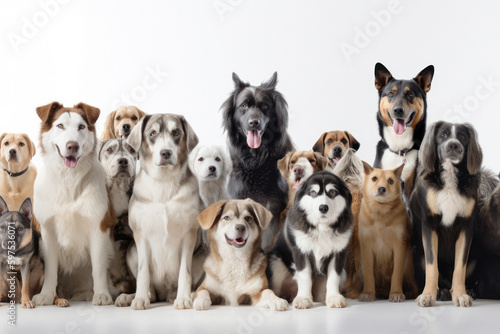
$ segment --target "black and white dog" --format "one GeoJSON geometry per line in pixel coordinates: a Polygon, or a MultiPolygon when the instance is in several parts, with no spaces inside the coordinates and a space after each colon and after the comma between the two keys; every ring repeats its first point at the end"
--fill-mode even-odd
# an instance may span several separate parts
{"type": "Polygon", "coordinates": [[[265,249],[271,245],[274,237],[279,231],[280,213],[286,208],[288,199],[288,185],[278,169],[277,162],[294,148],[287,132],[288,120],[287,104],[281,93],[275,90],[277,83],[277,72],[268,81],[258,86],[252,86],[248,83],[245,83],[233,72],[233,80],[235,84],[235,89],[221,107],[223,114],[223,125],[228,135],[228,144],[233,167],[230,177],[228,187],[230,196],[235,199],[241,199],[250,198],[264,206],[273,214],[273,218],[269,226],[264,232],[261,246],[265,249]]]}
{"type": "Polygon", "coordinates": [[[334,308],[346,307],[346,301],[340,292],[340,287],[347,255],[348,247],[354,224],[351,208],[351,195],[345,183],[338,177],[327,171],[320,171],[315,173],[299,186],[294,203],[289,210],[285,224],[274,247],[269,254],[269,264],[267,272],[271,288],[277,296],[293,301],[294,307],[299,309],[312,308],[313,299],[323,301],[324,284],[326,278],[326,306],[334,308]]]}
{"type": "Polygon", "coordinates": [[[455,305],[468,307],[472,304],[472,299],[467,293],[465,285],[466,275],[471,268],[466,268],[474,229],[474,223],[478,215],[479,188],[481,180],[482,151],[479,145],[476,132],[471,124],[453,124],[440,121],[431,125],[426,134],[419,153],[420,166],[416,187],[411,197],[410,208],[413,219],[413,242],[415,246],[415,272],[420,291],[425,278],[425,286],[422,293],[417,299],[418,306],[431,306],[435,304],[438,291],[440,297],[448,295],[451,281],[451,296],[455,305]]]}

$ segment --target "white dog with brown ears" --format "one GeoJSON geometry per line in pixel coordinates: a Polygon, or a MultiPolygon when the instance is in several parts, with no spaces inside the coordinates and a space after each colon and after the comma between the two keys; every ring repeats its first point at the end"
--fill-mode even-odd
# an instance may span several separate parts
{"type": "Polygon", "coordinates": [[[34,191],[34,213],[41,226],[42,242],[42,251],[45,262],[45,279],[41,293],[32,297],[35,305],[49,305],[68,306],[67,297],[76,300],[92,300],[94,305],[108,305],[113,303],[109,289],[108,264],[113,251],[110,236],[110,229],[115,221],[113,209],[109,202],[106,189],[104,169],[97,159],[96,148],[97,143],[95,125],[100,113],[100,109],[81,103],[72,108],[64,107],[56,101],[47,105],[37,108],[36,111],[42,122],[40,134],[40,144],[44,167],[40,170],[35,182],[34,191]]]}

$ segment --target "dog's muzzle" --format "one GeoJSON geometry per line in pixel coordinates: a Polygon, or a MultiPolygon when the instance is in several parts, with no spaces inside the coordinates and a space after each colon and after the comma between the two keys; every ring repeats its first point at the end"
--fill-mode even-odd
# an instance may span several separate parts
{"type": "Polygon", "coordinates": [[[127,139],[131,132],[131,128],[130,124],[124,124],[122,128],[122,138],[127,139]]]}
{"type": "Polygon", "coordinates": [[[446,159],[448,159],[455,163],[458,163],[462,161],[463,157],[465,151],[463,146],[459,141],[455,140],[450,140],[448,143],[444,144],[444,146],[442,152],[442,157],[446,159]]]}

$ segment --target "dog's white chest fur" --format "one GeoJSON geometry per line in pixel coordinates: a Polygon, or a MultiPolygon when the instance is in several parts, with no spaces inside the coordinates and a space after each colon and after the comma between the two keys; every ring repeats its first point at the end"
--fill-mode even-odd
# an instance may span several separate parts
{"type": "Polygon", "coordinates": [[[407,182],[412,173],[416,167],[418,152],[418,150],[413,150],[407,153],[405,157],[399,155],[388,150],[387,149],[382,158],[381,164],[381,168],[385,170],[395,169],[405,162],[406,157],[406,162],[402,174],[402,180],[407,182]]]}

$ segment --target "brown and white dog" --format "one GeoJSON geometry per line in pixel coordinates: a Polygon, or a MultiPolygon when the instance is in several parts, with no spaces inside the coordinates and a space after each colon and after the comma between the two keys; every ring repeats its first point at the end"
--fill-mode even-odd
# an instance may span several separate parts
{"type": "Polygon", "coordinates": [[[109,139],[122,138],[126,139],[130,134],[132,130],[142,117],[147,114],[142,111],[134,106],[120,106],[114,111],[109,114],[106,119],[105,124],[105,128],[101,136],[101,142],[109,139]]]}
{"type": "Polygon", "coordinates": [[[316,142],[313,147],[312,150],[321,154],[328,159],[331,166],[334,167],[345,154],[349,148],[351,148],[357,151],[360,147],[360,143],[354,138],[354,136],[347,131],[337,131],[324,132],[316,142]]]}
{"type": "Polygon", "coordinates": [[[276,296],[272,290],[268,289],[268,282],[266,277],[267,259],[261,248],[262,230],[267,227],[272,218],[272,214],[264,207],[250,199],[243,200],[220,201],[210,206],[197,216],[202,229],[207,230],[210,243],[210,253],[205,262],[204,266],[206,274],[205,279],[197,291],[193,306],[198,310],[207,310],[213,302],[222,298],[226,303],[235,306],[245,302],[250,297],[252,304],[258,307],[265,307],[274,310],[283,311],[287,309],[288,305],[287,301],[276,296]]]}
{"type": "Polygon", "coordinates": [[[78,104],[72,108],[66,107],[56,102],[36,108],[36,111],[41,120],[40,143],[44,167],[39,171],[34,188],[34,213],[41,227],[43,257],[45,261],[45,279],[41,293],[33,297],[33,302],[37,305],[50,305],[55,303],[59,306],[68,306],[67,300],[62,298],[55,300],[57,287],[57,296],[76,300],[92,300],[94,305],[110,305],[112,301],[108,285],[108,266],[112,251],[110,231],[115,221],[113,210],[107,195],[104,170],[97,158],[96,148],[97,144],[95,125],[100,113],[99,109],[83,103],[78,104]]]}

